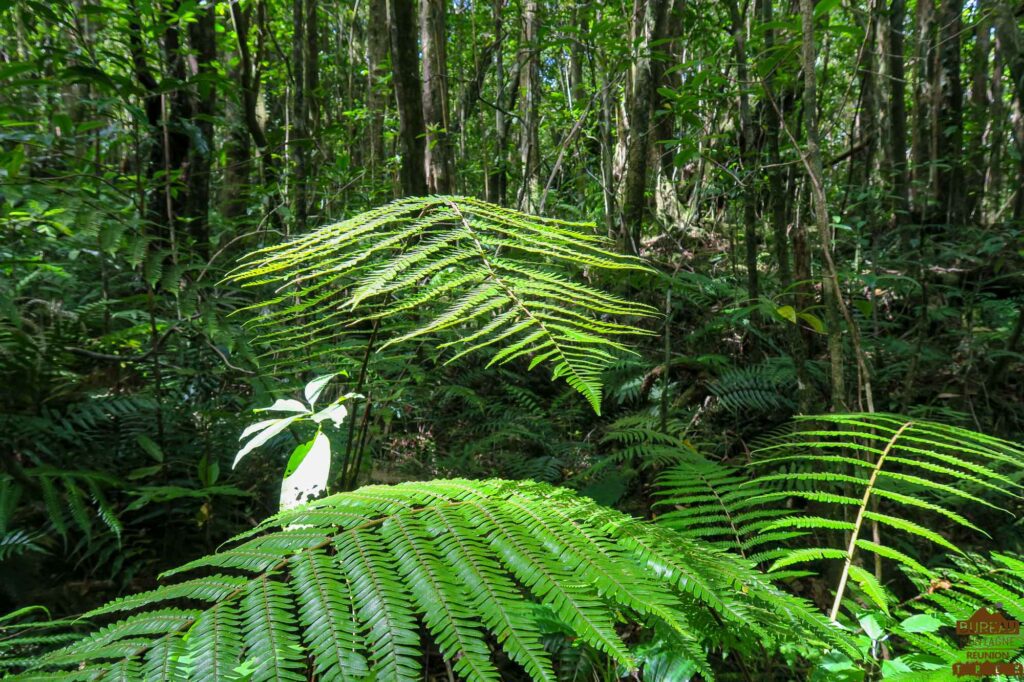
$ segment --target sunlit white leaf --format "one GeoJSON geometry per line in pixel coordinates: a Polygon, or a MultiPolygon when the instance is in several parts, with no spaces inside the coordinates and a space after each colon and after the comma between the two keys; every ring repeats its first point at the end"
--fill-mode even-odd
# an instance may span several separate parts
{"type": "Polygon", "coordinates": [[[326,420],[330,420],[336,427],[340,426],[346,417],[348,411],[344,404],[338,403],[334,403],[312,416],[312,420],[318,424],[326,420]]]}
{"type": "Polygon", "coordinates": [[[311,409],[313,407],[330,380],[336,376],[336,374],[330,374],[318,377],[310,381],[306,386],[304,390],[305,399],[309,404],[311,409]]]}
{"type": "Polygon", "coordinates": [[[239,437],[240,441],[255,433],[264,429],[273,424],[277,423],[281,419],[269,419],[252,424],[245,428],[245,429],[239,437]]]}
{"type": "Polygon", "coordinates": [[[272,438],[283,431],[293,422],[301,417],[301,415],[296,415],[278,420],[270,420],[276,422],[266,428],[251,439],[236,455],[232,465],[233,469],[243,457],[257,447],[267,442],[272,438]]]}
{"type": "Polygon", "coordinates": [[[255,410],[257,412],[273,411],[286,412],[294,412],[305,413],[309,412],[309,408],[298,400],[280,398],[274,404],[268,407],[255,410]]]}
{"type": "Polygon", "coordinates": [[[314,439],[298,447],[293,453],[288,465],[281,489],[280,504],[281,509],[287,509],[306,502],[311,498],[317,496],[326,489],[330,470],[330,441],[322,432],[318,432],[314,439]]]}

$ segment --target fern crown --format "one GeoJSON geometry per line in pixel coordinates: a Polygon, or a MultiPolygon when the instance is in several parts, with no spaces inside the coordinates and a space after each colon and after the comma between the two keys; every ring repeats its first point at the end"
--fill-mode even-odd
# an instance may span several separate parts
{"type": "Polygon", "coordinates": [[[402,199],[287,242],[254,252],[229,278],[247,285],[271,284],[278,294],[254,307],[262,310],[259,318],[251,322],[274,352],[303,350],[306,356],[321,340],[335,346],[343,338],[385,325],[386,339],[380,349],[416,338],[437,338],[439,348],[451,351],[447,363],[476,351],[490,351],[490,364],[502,364],[529,356],[531,369],[544,361],[553,364],[553,378],[562,377],[600,411],[601,395],[600,375],[618,353],[628,350],[620,338],[645,332],[635,326],[614,321],[615,317],[646,317],[658,314],[652,307],[628,301],[570,277],[572,270],[647,270],[639,259],[615,253],[607,239],[594,233],[594,225],[537,217],[467,197],[436,196],[402,199]]]}

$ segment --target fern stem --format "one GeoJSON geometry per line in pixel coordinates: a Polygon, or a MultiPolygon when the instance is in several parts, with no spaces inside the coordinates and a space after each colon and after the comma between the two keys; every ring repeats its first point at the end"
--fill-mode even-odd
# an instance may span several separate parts
{"type": "Polygon", "coordinates": [[[913,425],[914,421],[908,421],[901,425],[886,445],[875,465],[870,476],[861,501],[851,534],[842,572],[836,589],[836,593],[829,617],[832,622],[836,621],[849,576],[850,570],[856,550],[856,545],[875,483],[888,455],[904,432],[913,425]]]}
{"type": "MultiPolygon", "coordinates": [[[[337,487],[342,491],[347,490],[347,471],[349,460],[351,456],[355,432],[355,415],[354,410],[350,420],[345,449],[340,468],[337,487]]],[[[358,395],[363,389],[368,373],[368,365],[378,332],[379,326],[379,319],[375,319],[361,364],[356,386],[354,392],[358,395]]],[[[368,409],[368,403],[364,409],[368,409]]]]}

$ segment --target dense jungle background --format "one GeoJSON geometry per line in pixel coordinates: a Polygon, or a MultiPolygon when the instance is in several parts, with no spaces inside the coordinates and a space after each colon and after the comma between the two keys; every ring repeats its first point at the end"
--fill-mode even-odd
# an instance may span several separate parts
{"type": "MultiPolygon", "coordinates": [[[[337,373],[324,390],[348,409],[329,437],[332,491],[436,479],[537,481],[577,491],[572,503],[618,509],[697,549],[734,554],[768,595],[791,595],[847,639],[833,647],[785,638],[785,627],[755,625],[779,604],[688,618],[681,646],[645,619],[658,601],[600,585],[595,600],[626,600],[607,631],[623,648],[582,632],[572,599],[532,622],[540,644],[520,646],[486,617],[474,645],[451,644],[433,610],[454,583],[421,594],[415,568],[392,569],[397,586],[413,590],[402,647],[386,649],[369,617],[345,649],[368,654],[270,673],[245,667],[261,650],[249,623],[220,679],[356,679],[376,671],[377,679],[878,679],[947,671],[962,647],[953,623],[984,604],[1024,618],[1024,539],[1019,524],[1024,432],[1024,6],[1013,0],[628,0],[0,0],[0,614],[38,605],[0,622],[0,673],[22,671],[48,647],[85,633],[80,622],[29,641],[20,629],[76,616],[116,597],[156,588],[160,572],[205,556],[275,512],[288,453],[310,437],[312,422],[284,426],[233,468],[242,430],[260,419],[251,410],[300,396],[312,378],[337,373]],[[339,257],[308,241],[281,275],[269,255],[262,270],[232,271],[246,255],[348,219],[373,228],[373,211],[399,197],[428,197],[404,210],[498,228],[475,246],[524,278],[504,302],[534,296],[573,343],[630,329],[583,377],[552,369],[532,340],[455,357],[437,325],[423,333],[427,303],[457,299],[456,263],[415,245],[387,256],[415,276],[383,293],[365,317],[338,303],[366,294],[334,279],[334,307],[305,308],[321,290],[296,288],[307,274],[338,268],[339,257]],[[403,344],[378,331],[379,309],[414,331],[403,344]],[[501,261],[520,248],[557,275],[544,276],[501,261]],[[598,240],[602,255],[586,256],[570,233],[598,240]],[[494,655],[494,677],[470,668],[475,655],[494,655]]],[[[498,304],[449,319],[467,341],[529,317],[500,317],[498,304]]],[[[505,553],[512,590],[533,586],[524,556],[505,553]]],[[[561,557],[583,549],[526,524],[561,557]]],[[[647,568],[662,576],[673,571],[644,553],[647,568]]]]}

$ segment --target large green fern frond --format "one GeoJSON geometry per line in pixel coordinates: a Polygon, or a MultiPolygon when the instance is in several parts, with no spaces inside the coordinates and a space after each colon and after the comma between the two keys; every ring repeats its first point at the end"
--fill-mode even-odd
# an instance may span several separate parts
{"type": "Polygon", "coordinates": [[[471,352],[489,350],[492,365],[529,357],[531,368],[545,361],[553,364],[553,378],[563,377],[599,411],[601,399],[600,372],[625,348],[620,337],[644,333],[640,328],[614,321],[618,317],[645,317],[657,314],[652,308],[606,293],[569,275],[580,270],[644,270],[640,260],[613,252],[607,239],[596,234],[593,225],[541,218],[466,197],[435,196],[402,199],[295,239],[254,253],[229,278],[246,285],[273,285],[277,294],[256,306],[261,314],[252,324],[276,353],[284,350],[309,352],[312,345],[387,325],[384,347],[421,337],[437,338],[440,349],[450,349],[449,362],[471,352]]]}
{"type": "Polygon", "coordinates": [[[556,670],[542,638],[554,621],[577,642],[632,670],[638,662],[618,626],[624,622],[642,623],[673,639],[709,680],[713,673],[705,653],[737,627],[756,634],[754,646],[800,637],[854,651],[840,633],[804,602],[780,591],[742,560],[599,505],[568,490],[530,482],[452,480],[361,488],[283,512],[234,540],[231,547],[168,573],[203,571],[201,576],[115,601],[89,614],[94,619],[115,614],[120,618],[67,647],[36,659],[32,667],[57,679],[111,679],[123,672],[138,679],[145,668],[157,679],[221,679],[284,680],[331,679],[419,680],[428,637],[463,680],[500,680],[494,654],[499,649],[534,680],[556,680],[556,670]]]}
{"type": "Polygon", "coordinates": [[[916,540],[953,554],[962,554],[948,530],[957,528],[971,534],[986,534],[968,516],[965,507],[978,505],[992,509],[1000,509],[990,498],[1020,497],[1021,487],[1013,475],[1024,469],[1024,446],[962,428],[890,414],[832,414],[797,418],[795,429],[774,438],[754,453],[754,465],[771,470],[748,485],[777,489],[753,495],[756,502],[790,501],[814,507],[813,514],[787,516],[767,525],[763,530],[796,529],[815,531],[823,538],[843,533],[842,546],[799,548],[774,561],[773,570],[824,559],[843,562],[831,615],[836,618],[849,579],[858,585],[865,597],[886,611],[889,599],[875,571],[865,569],[856,561],[861,551],[897,562],[907,571],[928,576],[932,574],[921,562],[897,548],[906,540],[916,540]]]}

